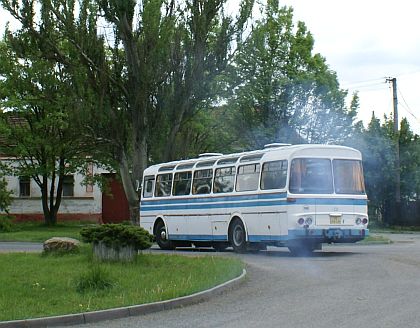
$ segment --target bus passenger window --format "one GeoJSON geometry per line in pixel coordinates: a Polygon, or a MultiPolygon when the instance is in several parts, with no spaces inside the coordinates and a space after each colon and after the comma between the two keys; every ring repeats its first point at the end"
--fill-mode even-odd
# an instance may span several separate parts
{"type": "Polygon", "coordinates": [[[276,161],[268,162],[263,164],[261,179],[261,190],[277,189],[281,189],[286,186],[287,168],[287,163],[286,159],[281,161],[276,161]]]}
{"type": "Polygon", "coordinates": [[[173,194],[174,196],[185,195],[190,195],[192,176],[192,172],[188,171],[190,172],[183,172],[175,173],[174,177],[173,190],[173,194]]]}
{"type": "Polygon", "coordinates": [[[249,164],[251,165],[247,165],[239,166],[236,186],[236,190],[239,191],[248,191],[257,190],[259,181],[260,164],[249,164]]]}
{"type": "Polygon", "coordinates": [[[148,198],[153,196],[153,188],[155,180],[155,177],[153,176],[147,176],[144,178],[143,191],[143,196],[144,198],[148,198]]]}
{"type": "Polygon", "coordinates": [[[236,171],[235,167],[225,167],[227,168],[222,168],[216,169],[215,174],[213,192],[216,193],[221,193],[232,192],[234,188],[235,175],[236,171]]]}
{"type": "Polygon", "coordinates": [[[199,170],[194,172],[193,186],[192,191],[193,194],[209,194],[211,191],[212,180],[213,170],[211,169],[206,169],[204,170],[199,170]]]}
{"type": "Polygon", "coordinates": [[[159,197],[170,196],[171,192],[172,182],[172,173],[167,173],[169,174],[162,174],[157,176],[155,190],[155,196],[159,197]]]}

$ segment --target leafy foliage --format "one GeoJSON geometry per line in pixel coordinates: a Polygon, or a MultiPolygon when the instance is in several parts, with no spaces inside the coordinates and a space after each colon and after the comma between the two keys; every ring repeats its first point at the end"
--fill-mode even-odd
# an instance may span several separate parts
{"type": "Polygon", "coordinates": [[[9,207],[11,204],[11,198],[12,192],[7,189],[7,182],[4,176],[4,171],[2,168],[3,165],[1,165],[0,170],[0,211],[4,211],[4,212],[8,213],[9,207]]]}
{"type": "Polygon", "coordinates": [[[117,249],[126,246],[134,246],[138,250],[146,249],[151,247],[153,238],[146,230],[138,226],[119,224],[104,224],[100,225],[90,226],[82,228],[80,234],[84,242],[93,243],[97,243],[102,242],[109,247],[117,249]]]}
{"type": "Polygon", "coordinates": [[[12,222],[12,218],[8,216],[3,215],[1,216],[0,217],[0,232],[10,232],[14,230],[13,224],[12,222]]]}
{"type": "Polygon", "coordinates": [[[313,54],[314,39],[302,21],[293,26],[293,9],[280,6],[278,1],[268,1],[263,18],[255,23],[248,39],[239,44],[232,71],[234,84],[230,88],[234,92],[228,103],[236,112],[232,124],[239,135],[249,143],[251,150],[275,141],[297,143],[307,142],[314,143],[329,143],[343,141],[350,133],[355,113],[347,110],[344,105],[345,91],[340,89],[335,72],[331,71],[320,54],[313,54]]]}

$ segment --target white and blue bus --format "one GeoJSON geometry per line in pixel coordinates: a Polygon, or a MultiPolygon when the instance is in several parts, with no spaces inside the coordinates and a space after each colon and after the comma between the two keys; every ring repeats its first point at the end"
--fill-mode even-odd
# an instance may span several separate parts
{"type": "Polygon", "coordinates": [[[151,166],[144,171],[140,209],[140,225],[154,235],[160,248],[169,249],[194,245],[198,247],[209,246],[219,250],[232,246],[235,251],[243,252],[249,249],[264,249],[268,246],[287,246],[291,252],[311,251],[321,248],[322,243],[351,243],[359,241],[368,235],[367,197],[365,192],[361,153],[353,148],[330,145],[301,145],[271,144],[260,150],[224,155],[216,153],[201,154],[198,158],[171,162],[151,166]]]}

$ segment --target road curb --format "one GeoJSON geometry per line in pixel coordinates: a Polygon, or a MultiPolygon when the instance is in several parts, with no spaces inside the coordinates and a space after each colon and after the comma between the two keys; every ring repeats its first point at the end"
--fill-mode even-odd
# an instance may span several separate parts
{"type": "Polygon", "coordinates": [[[102,321],[142,315],[170,309],[177,308],[202,302],[207,300],[228,290],[232,289],[242,283],[246,275],[246,271],[245,268],[240,276],[221,284],[207,290],[190,295],[164,301],[132,306],[96,311],[74,314],[41,318],[9,321],[0,322],[0,328],[33,328],[59,326],[76,325],[91,323],[102,321]]]}

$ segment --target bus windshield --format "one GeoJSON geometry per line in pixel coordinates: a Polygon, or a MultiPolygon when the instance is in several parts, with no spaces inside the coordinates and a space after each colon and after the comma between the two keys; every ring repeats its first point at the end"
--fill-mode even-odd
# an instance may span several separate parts
{"type": "Polygon", "coordinates": [[[330,194],[334,193],[341,194],[364,194],[365,190],[363,178],[363,172],[361,162],[357,160],[346,160],[336,159],[331,162],[329,159],[309,158],[300,158],[292,160],[291,167],[289,189],[290,193],[303,194],[330,194]]]}
{"type": "Polygon", "coordinates": [[[289,189],[291,193],[304,194],[329,194],[333,193],[333,182],[331,165],[331,161],[328,159],[301,158],[292,160],[291,167],[290,180],[289,189]]]}

